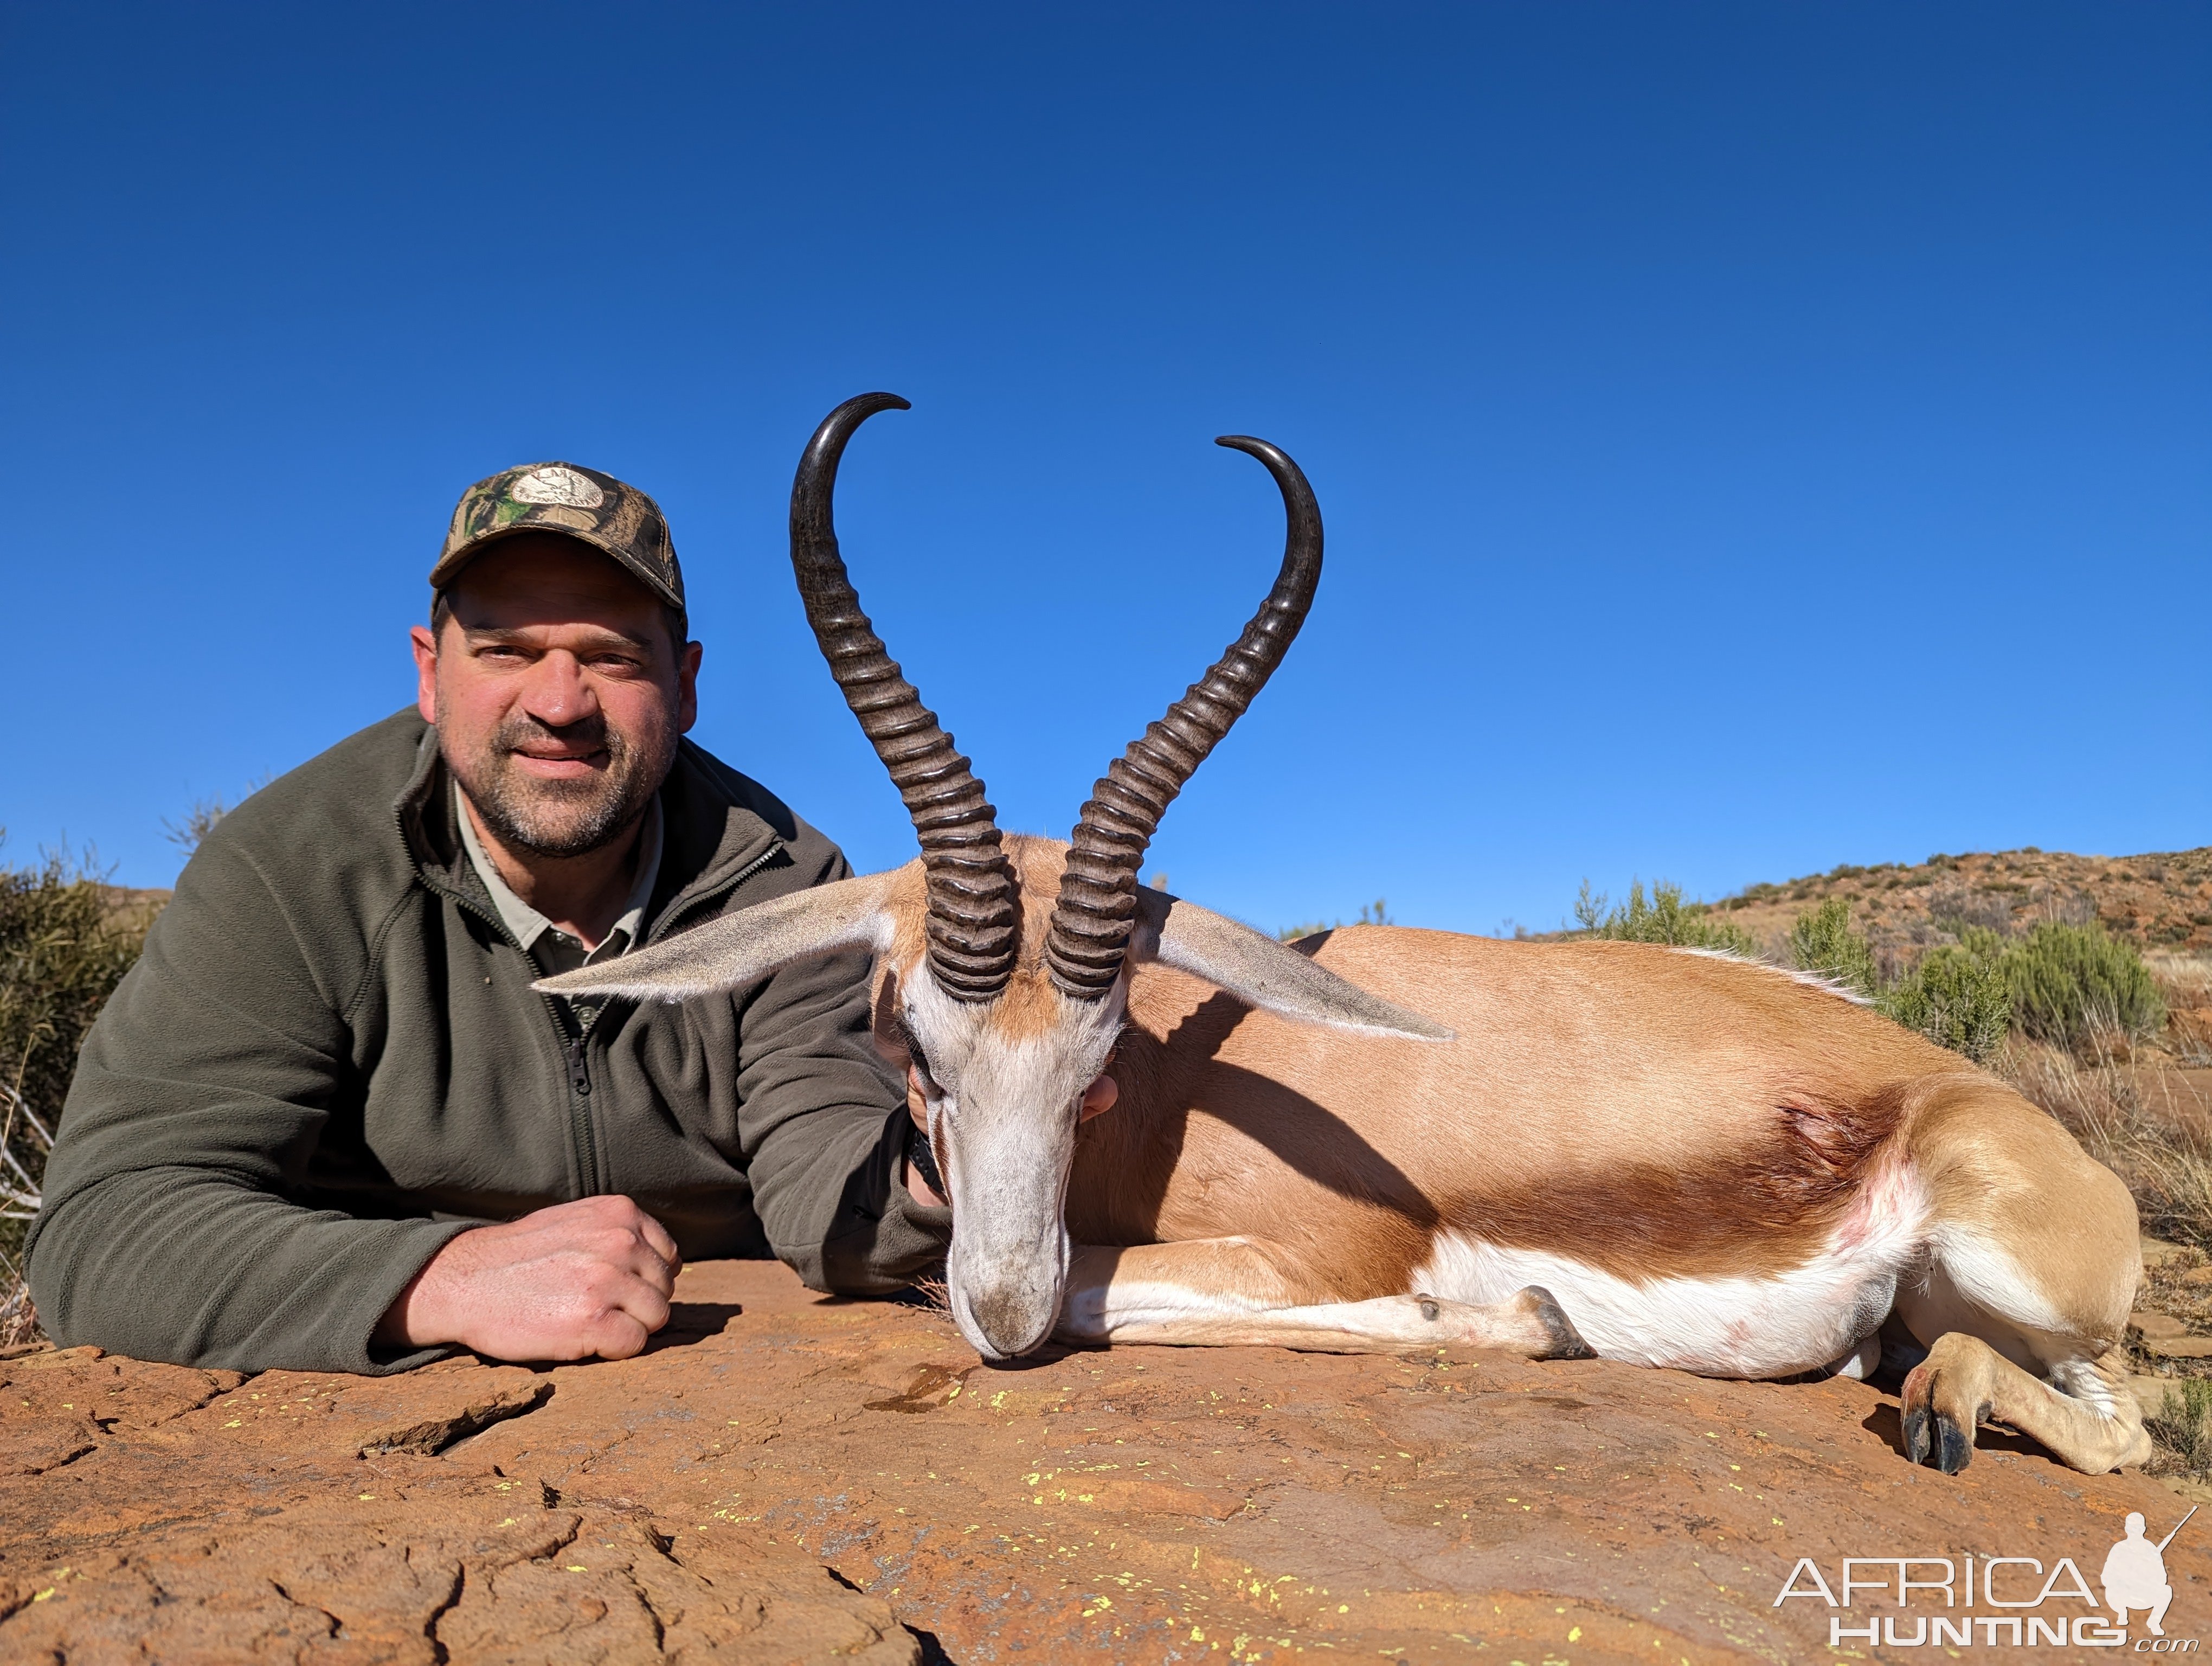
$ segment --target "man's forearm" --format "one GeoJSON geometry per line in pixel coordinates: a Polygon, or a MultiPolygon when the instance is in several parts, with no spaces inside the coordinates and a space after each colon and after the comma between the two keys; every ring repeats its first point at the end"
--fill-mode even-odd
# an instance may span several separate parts
{"type": "Polygon", "coordinates": [[[378,1322],[399,1292],[464,1225],[420,1220],[356,1220],[300,1207],[218,1173],[167,1166],[117,1174],[64,1198],[34,1223],[27,1274],[47,1330],[67,1344],[90,1343],[137,1358],[205,1367],[258,1371],[276,1368],[378,1373],[410,1367],[435,1355],[422,1348],[381,1354],[371,1341],[378,1322]]]}

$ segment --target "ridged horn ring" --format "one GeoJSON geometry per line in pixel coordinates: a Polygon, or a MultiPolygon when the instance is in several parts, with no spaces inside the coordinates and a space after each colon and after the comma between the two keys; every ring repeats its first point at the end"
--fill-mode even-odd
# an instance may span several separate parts
{"type": "Polygon", "coordinates": [[[1121,973],[1134,926],[1139,868],[1165,809],[1266,684],[1297,633],[1310,606],[1321,573],[1323,537],[1319,508],[1299,467],[1279,447],[1254,437],[1228,435],[1215,442],[1256,457],[1268,470],[1283,496],[1287,521],[1285,556],[1270,593],[1239,636],[1203,676],[1111,764],[1079,812],[1048,935],[1045,953],[1048,974],[1060,991],[1079,1000],[1105,998],[1121,973]]]}
{"type": "Polygon", "coordinates": [[[871,392],[845,401],[823,419],[805,451],[794,478],[790,512],[791,558],[808,620],[839,688],[901,794],[919,838],[927,880],[927,949],[933,976],[945,992],[964,1002],[988,1002],[1004,990],[1014,964],[1019,937],[1017,891],[983,784],[875,633],[850,581],[834,528],[833,503],[836,472],[846,445],[861,423],[880,410],[910,409],[909,401],[893,393],[871,392]]]}

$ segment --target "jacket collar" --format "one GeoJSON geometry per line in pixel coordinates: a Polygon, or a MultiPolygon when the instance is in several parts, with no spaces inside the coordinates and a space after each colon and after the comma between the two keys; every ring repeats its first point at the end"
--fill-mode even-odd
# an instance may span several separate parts
{"type": "MultiPolygon", "coordinates": [[[[777,828],[740,799],[742,778],[685,738],[659,794],[663,813],[663,845],[659,876],[647,916],[653,921],[647,939],[659,938],[697,905],[717,896],[765,863],[796,830],[777,828]]],[[[432,725],[422,724],[413,770],[392,808],[420,879],[433,890],[462,895],[488,909],[492,902],[462,848],[453,792],[442,790],[450,781],[432,725]]]]}

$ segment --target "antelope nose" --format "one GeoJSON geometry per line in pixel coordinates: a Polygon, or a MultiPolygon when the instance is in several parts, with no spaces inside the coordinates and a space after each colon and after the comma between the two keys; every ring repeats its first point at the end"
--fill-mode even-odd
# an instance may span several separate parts
{"type": "Polygon", "coordinates": [[[1040,1292],[1013,1284],[994,1286],[974,1293],[969,1304],[970,1315],[994,1358],[1018,1358],[1032,1352],[1046,1340],[1056,1316],[1057,1302],[1051,1292],[1040,1292]]]}

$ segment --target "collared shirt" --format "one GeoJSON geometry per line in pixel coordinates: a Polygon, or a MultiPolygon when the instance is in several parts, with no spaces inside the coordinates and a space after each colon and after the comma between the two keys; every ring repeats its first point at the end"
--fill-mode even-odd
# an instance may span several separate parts
{"type": "Polygon", "coordinates": [[[484,850],[456,781],[453,787],[456,815],[465,853],[507,927],[546,975],[550,976],[617,958],[637,942],[648,922],[646,915],[659,875],[663,848],[663,818],[658,795],[647,808],[639,837],[636,879],[620,916],[600,943],[588,951],[579,939],[560,928],[511,891],[484,850]]]}

